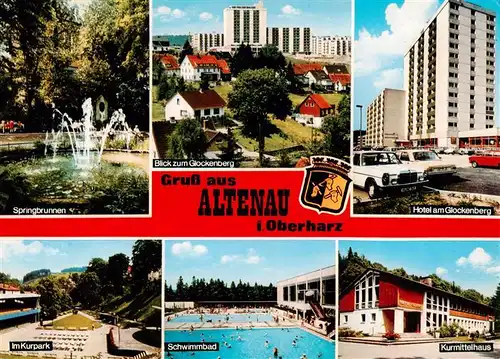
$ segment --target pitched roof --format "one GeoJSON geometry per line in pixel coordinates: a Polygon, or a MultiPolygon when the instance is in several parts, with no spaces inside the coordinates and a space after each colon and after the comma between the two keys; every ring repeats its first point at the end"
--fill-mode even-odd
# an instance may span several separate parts
{"type": "Polygon", "coordinates": [[[349,74],[349,72],[346,65],[342,64],[334,64],[330,65],[325,65],[325,69],[328,74],[349,74]]]}
{"type": "Polygon", "coordinates": [[[172,55],[162,55],[160,58],[161,63],[162,63],[167,70],[176,70],[180,68],[176,58],[172,55]]]}
{"type": "Polygon", "coordinates": [[[407,284],[411,284],[422,290],[427,291],[432,291],[441,293],[466,301],[477,304],[489,309],[493,309],[491,306],[484,304],[457,294],[440,289],[423,283],[382,270],[374,268],[366,268],[363,272],[354,279],[339,295],[339,299],[343,297],[353,288],[355,284],[369,272],[377,272],[383,274],[396,280],[402,281],[407,284]]]}
{"type": "Polygon", "coordinates": [[[318,81],[325,80],[329,80],[329,78],[325,72],[321,71],[318,71],[314,70],[312,71],[308,71],[309,74],[310,72],[312,76],[318,81]]]}
{"type": "Polygon", "coordinates": [[[195,68],[199,66],[204,67],[213,66],[218,67],[217,59],[215,56],[211,55],[202,55],[204,56],[196,55],[187,55],[188,60],[189,60],[193,67],[195,67],[195,68]]]}
{"type": "Polygon", "coordinates": [[[325,98],[319,94],[311,94],[307,96],[298,107],[299,108],[301,107],[303,103],[304,103],[310,98],[315,102],[320,109],[330,109],[331,107],[331,105],[327,102],[325,98]]]}
{"type": "Polygon", "coordinates": [[[317,63],[308,63],[304,64],[294,64],[293,66],[293,70],[295,75],[303,75],[310,71],[324,71],[321,69],[323,69],[322,65],[317,63]]]}
{"type": "Polygon", "coordinates": [[[231,72],[229,66],[225,60],[223,59],[219,59],[221,60],[216,60],[218,65],[221,70],[223,74],[230,74],[231,72]]]}
{"type": "Polygon", "coordinates": [[[338,82],[345,86],[346,85],[350,85],[351,81],[351,77],[350,74],[329,74],[329,77],[331,81],[335,83],[338,82]]]}
{"type": "Polygon", "coordinates": [[[194,109],[220,108],[225,106],[226,103],[215,90],[207,90],[202,92],[198,91],[192,91],[180,92],[179,95],[183,97],[190,106],[194,109]]]}
{"type": "Polygon", "coordinates": [[[0,290],[13,291],[20,291],[20,288],[7,284],[0,283],[0,290]]]}

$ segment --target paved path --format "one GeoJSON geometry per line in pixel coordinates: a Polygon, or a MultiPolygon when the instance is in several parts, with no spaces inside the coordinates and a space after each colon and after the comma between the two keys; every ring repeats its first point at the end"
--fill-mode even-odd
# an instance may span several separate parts
{"type": "Polygon", "coordinates": [[[364,344],[341,342],[338,343],[338,358],[341,359],[458,359],[475,359],[480,358],[491,359],[500,357],[500,341],[496,340],[494,346],[494,353],[439,353],[439,343],[388,346],[364,344]]]}

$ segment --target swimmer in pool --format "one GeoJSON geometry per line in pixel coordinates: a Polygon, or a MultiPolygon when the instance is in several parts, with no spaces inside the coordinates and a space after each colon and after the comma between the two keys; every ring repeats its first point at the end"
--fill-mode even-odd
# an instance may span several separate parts
{"type": "Polygon", "coordinates": [[[265,345],[266,349],[269,345],[269,343],[266,339],[264,347],[265,345]]]}
{"type": "Polygon", "coordinates": [[[296,347],[296,342],[294,339],[292,342],[292,346],[295,347],[296,347]]]}
{"type": "Polygon", "coordinates": [[[237,340],[240,341],[242,340],[241,336],[238,336],[237,340]]]}

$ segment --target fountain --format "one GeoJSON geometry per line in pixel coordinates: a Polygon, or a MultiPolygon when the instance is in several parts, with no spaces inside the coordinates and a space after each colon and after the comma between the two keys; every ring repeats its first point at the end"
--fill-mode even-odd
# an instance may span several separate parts
{"type": "Polygon", "coordinates": [[[131,129],[126,121],[126,117],[121,108],[113,113],[109,122],[102,129],[98,130],[95,126],[93,121],[94,113],[91,99],[89,98],[82,104],[83,116],[81,120],[73,120],[67,113],[63,113],[54,107],[53,110],[53,119],[58,116],[62,119],[56,129],[46,133],[45,142],[45,155],[47,155],[47,148],[51,148],[54,161],[65,134],[69,140],[72,156],[76,167],[82,169],[91,168],[97,165],[101,162],[103,152],[108,138],[111,134],[117,138],[125,140],[127,152],[130,150],[130,143],[135,133],[131,129]],[[94,151],[97,155],[92,155],[94,151]]]}

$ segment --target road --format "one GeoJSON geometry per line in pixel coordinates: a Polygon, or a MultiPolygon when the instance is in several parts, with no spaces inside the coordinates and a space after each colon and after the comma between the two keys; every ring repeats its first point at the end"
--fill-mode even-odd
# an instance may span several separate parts
{"type": "Polygon", "coordinates": [[[439,343],[419,344],[398,345],[390,346],[375,345],[360,343],[356,343],[338,342],[338,358],[341,359],[454,359],[458,358],[463,359],[479,359],[477,358],[491,359],[500,357],[500,343],[497,339],[494,343],[494,352],[482,353],[439,353],[439,343]]]}

